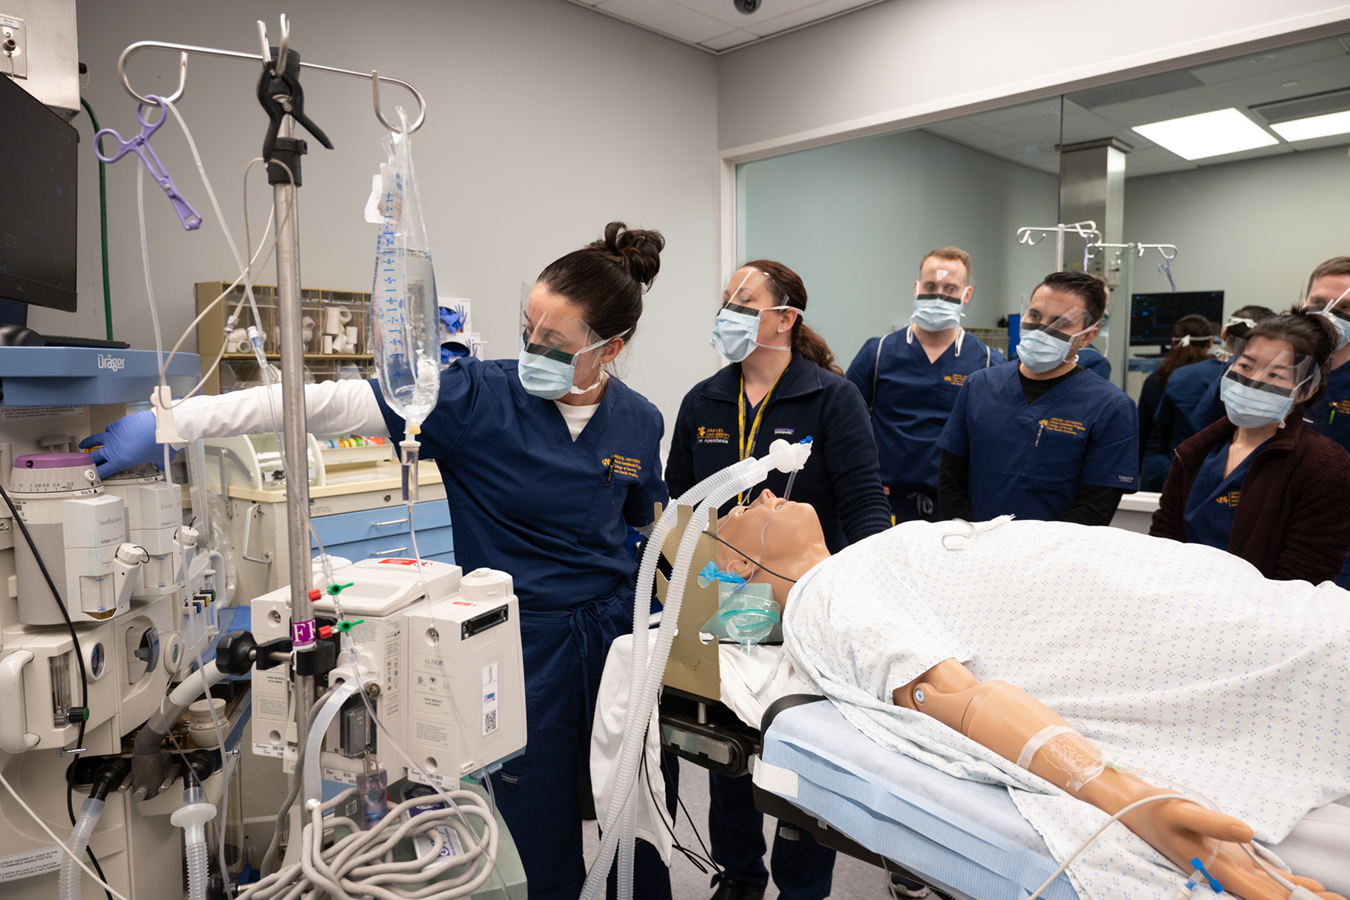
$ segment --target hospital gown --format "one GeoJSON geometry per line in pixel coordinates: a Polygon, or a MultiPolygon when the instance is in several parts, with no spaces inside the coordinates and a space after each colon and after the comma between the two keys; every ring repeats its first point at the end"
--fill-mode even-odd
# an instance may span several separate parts
{"type": "MultiPolygon", "coordinates": [[[[1249,823],[1259,840],[1280,841],[1306,812],[1349,794],[1350,605],[1336,585],[1265,581],[1253,567],[1213,548],[1064,523],[1016,522],[1005,519],[973,526],[963,522],[905,524],[844,550],[811,570],[794,588],[786,604],[784,631],[787,650],[806,681],[837,704],[846,718],[875,741],[956,776],[1008,786],[1015,802],[1061,863],[1108,817],[928,716],[892,705],[892,692],[948,657],[959,659],[979,679],[1011,682],[1040,700],[1101,746],[1108,759],[1166,776],[1211,798],[1226,812],[1249,823]]],[[[1075,889],[1087,900],[1168,897],[1182,879],[1161,855],[1117,823],[1069,870],[1075,889]]]]}

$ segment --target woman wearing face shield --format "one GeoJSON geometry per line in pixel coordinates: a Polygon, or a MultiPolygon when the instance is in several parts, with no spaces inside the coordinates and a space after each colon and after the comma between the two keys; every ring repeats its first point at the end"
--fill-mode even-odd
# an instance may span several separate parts
{"type": "Polygon", "coordinates": [[[1316,584],[1338,577],[1350,546],[1350,458],[1342,447],[1305,424],[1303,412],[1322,398],[1337,337],[1333,325],[1318,313],[1295,312],[1262,320],[1237,343],[1231,364],[1220,380],[1220,395],[1228,414],[1178,447],[1149,532],[1156,536],[1217,547],[1249,561],[1268,579],[1302,579],[1316,584]]]}
{"type": "Polygon", "coordinates": [[[1007,513],[1030,519],[1067,521],[1093,525],[1109,525],[1123,492],[1137,490],[1139,470],[1137,414],[1127,394],[1101,378],[1087,376],[1077,361],[1078,350],[1092,342],[1105,311],[1106,294],[1100,281],[1083,273],[1061,272],[1048,275],[1032,294],[1022,318],[1017,364],[981,370],[968,376],[938,443],[943,452],[939,477],[939,503],[946,517],[982,522],[1007,513]]]}
{"type": "MultiPolygon", "coordinates": [[[[528,727],[526,751],[493,776],[496,802],[520,852],[533,898],[563,900],[577,897],[585,877],[578,777],[587,753],[594,702],[608,645],[617,634],[630,630],[636,565],[626,545],[627,527],[649,525],[655,503],[667,501],[658,453],[664,423],[654,405],[603,370],[635,335],[645,295],[658,272],[665,239],[656,231],[631,230],[613,221],[602,238],[553,262],[542,271],[523,306],[519,358],[487,361],[461,357],[442,371],[437,405],[421,427],[422,457],[437,461],[451,506],[456,561],[466,572],[485,566],[510,573],[519,599],[528,727]]],[[[376,382],[338,381],[305,386],[309,428],[315,434],[404,435],[404,422],[386,406],[376,382]]],[[[271,431],[264,388],[183,402],[175,416],[180,433],[187,439],[271,431]]],[[[93,456],[107,474],[160,458],[152,416],[122,419],[91,440],[103,445],[93,456]]]]}
{"type": "MultiPolygon", "coordinates": [[[[844,379],[826,343],[803,320],[808,298],[801,277],[781,263],[758,259],[739,268],[728,281],[713,325],[712,344],[731,364],[689,390],[681,405],[668,458],[667,485],[675,498],[704,478],[748,456],[761,456],[775,439],[814,441],[811,458],[793,481],[791,497],[814,505],[832,551],[890,528],[890,508],[880,482],[877,451],[864,400],[856,387],[844,379]]],[[[761,814],[754,809],[749,777],[728,778],[711,774],[710,853],[723,870],[714,897],[720,900],[750,900],[762,896],[768,881],[761,814]]],[[[829,894],[835,853],[807,838],[796,842],[776,838],[771,863],[775,882],[784,900],[818,900],[829,894]]],[[[787,475],[777,473],[739,499],[748,501],[766,487],[781,496],[787,489],[787,475]]]]}

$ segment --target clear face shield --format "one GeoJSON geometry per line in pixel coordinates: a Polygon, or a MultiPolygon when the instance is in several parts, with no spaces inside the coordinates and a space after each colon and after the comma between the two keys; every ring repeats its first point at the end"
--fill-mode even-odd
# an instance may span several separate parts
{"type": "Polygon", "coordinates": [[[1301,305],[1303,310],[1319,312],[1330,320],[1338,333],[1337,351],[1346,346],[1350,341],[1350,288],[1338,294],[1326,290],[1323,283],[1326,279],[1319,279],[1301,305]]]}
{"type": "Polygon", "coordinates": [[[961,284],[962,276],[959,266],[951,264],[943,265],[944,260],[934,260],[939,263],[935,270],[926,265],[915,285],[915,304],[910,323],[927,331],[936,332],[959,327],[964,306],[973,293],[973,286],[961,284]]]}
{"type": "Polygon", "coordinates": [[[786,334],[790,325],[781,314],[788,309],[794,309],[800,317],[802,310],[777,303],[775,285],[766,274],[754,268],[746,268],[733,275],[724,292],[722,305],[714,321],[711,343],[718,353],[731,362],[742,362],[757,347],[790,352],[790,340],[780,342],[777,336],[786,334]]]}
{"type": "Polygon", "coordinates": [[[521,334],[518,375],[527,392],[545,399],[558,399],[568,394],[588,394],[603,385],[602,354],[597,352],[615,338],[604,339],[583,320],[563,310],[575,307],[538,285],[532,288],[523,284],[520,317],[521,334]]]}
{"type": "Polygon", "coordinates": [[[1080,301],[1076,298],[1042,288],[1023,304],[1021,319],[1021,335],[1017,350],[1019,360],[1032,372],[1038,374],[1050,371],[1066,361],[1076,358],[1078,349],[1089,342],[1083,336],[1097,325],[1080,301]]]}
{"type": "Polygon", "coordinates": [[[1310,356],[1296,354],[1286,341],[1258,337],[1250,340],[1237,339],[1231,363],[1220,385],[1220,395],[1230,420],[1239,427],[1258,428],[1283,423],[1296,403],[1306,398],[1313,390],[1313,380],[1317,374],[1317,360],[1310,356]]]}

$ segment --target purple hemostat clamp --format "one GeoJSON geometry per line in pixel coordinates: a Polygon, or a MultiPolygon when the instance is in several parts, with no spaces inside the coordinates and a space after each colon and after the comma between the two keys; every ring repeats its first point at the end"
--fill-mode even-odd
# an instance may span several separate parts
{"type": "Polygon", "coordinates": [[[141,134],[130,140],[124,140],[114,129],[104,128],[96,133],[94,141],[94,151],[97,158],[106,164],[115,162],[130,152],[135,152],[140,158],[151,176],[167,194],[186,231],[199,230],[203,219],[180,193],[150,144],[149,139],[163,124],[169,112],[159,97],[149,94],[148,99],[158,104],[161,110],[161,118],[152,124],[145,120],[143,113],[146,103],[137,104],[137,117],[142,127],[141,134]],[[110,136],[118,142],[118,149],[110,156],[105,156],[100,150],[100,138],[110,136]]]}

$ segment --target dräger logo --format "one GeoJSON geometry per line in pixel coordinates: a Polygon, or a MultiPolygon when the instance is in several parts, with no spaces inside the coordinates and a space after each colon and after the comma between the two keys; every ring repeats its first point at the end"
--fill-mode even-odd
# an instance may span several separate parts
{"type": "Polygon", "coordinates": [[[122,370],[125,366],[126,362],[125,358],[109,356],[102,354],[98,354],[98,368],[116,371],[122,370]]]}

